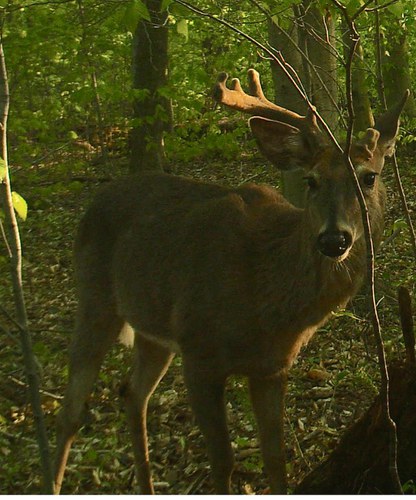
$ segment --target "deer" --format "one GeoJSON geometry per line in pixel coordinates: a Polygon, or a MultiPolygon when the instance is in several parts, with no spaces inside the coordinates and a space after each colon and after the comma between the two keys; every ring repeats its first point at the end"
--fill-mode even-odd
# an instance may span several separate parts
{"type": "MultiPolygon", "coordinates": [[[[302,116],[269,101],[263,94],[259,74],[251,68],[248,73],[250,91],[246,94],[237,78],[227,85],[228,74],[220,74],[213,95],[218,103],[250,115],[249,125],[261,152],[279,170],[304,168],[307,194],[305,209],[295,208],[274,187],[247,183],[234,188],[163,173],[138,174],[115,180],[100,191],[82,219],[74,245],[74,261],[78,300],[75,329],[69,353],[69,380],[58,419],[55,470],[55,493],[59,494],[70,447],[82,422],[82,415],[107,351],[123,332],[130,331],[134,338],[131,374],[121,390],[131,435],[138,486],[142,494],[153,494],[146,424],[148,401],[176,354],[181,354],[183,375],[191,408],[205,440],[215,493],[230,494],[234,459],[228,430],[225,401],[225,382],[232,374],[246,377],[257,426],[264,467],[272,494],[285,494],[287,489],[284,430],[284,404],[288,372],[301,348],[329,318],[332,312],[345,306],[358,291],[366,276],[366,243],[358,200],[342,154],[333,146],[319,126],[313,110],[302,116]]],[[[351,146],[351,158],[369,212],[372,239],[376,248],[381,241],[386,194],[380,177],[386,158],[393,153],[405,96],[382,116],[351,146]]]]}

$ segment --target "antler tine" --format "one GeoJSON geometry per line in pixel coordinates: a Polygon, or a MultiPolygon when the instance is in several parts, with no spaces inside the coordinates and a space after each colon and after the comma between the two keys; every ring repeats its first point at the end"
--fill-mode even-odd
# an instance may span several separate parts
{"type": "Polygon", "coordinates": [[[250,94],[259,98],[260,100],[267,101],[267,99],[264,94],[261,86],[260,77],[259,73],[255,70],[253,69],[249,69],[248,71],[248,75],[250,94]]]}
{"type": "Polygon", "coordinates": [[[279,106],[268,100],[265,96],[261,86],[259,73],[253,69],[249,69],[248,76],[250,94],[247,94],[242,88],[239,79],[235,78],[232,81],[229,89],[226,84],[228,77],[227,73],[221,73],[213,90],[213,97],[217,102],[226,106],[243,112],[251,115],[255,115],[283,122],[301,129],[318,129],[315,117],[313,113],[303,116],[279,106]]]}
{"type": "MultiPolygon", "coordinates": [[[[221,73],[213,90],[213,97],[217,102],[226,106],[252,115],[257,114],[265,116],[264,112],[267,112],[267,108],[255,97],[249,95],[244,92],[238,79],[234,78],[231,82],[231,88],[229,88],[225,85],[228,79],[228,73],[221,73]]],[[[267,117],[272,118],[268,112],[267,117]]]]}
{"type": "Polygon", "coordinates": [[[244,93],[239,79],[237,78],[233,78],[231,81],[230,85],[230,89],[239,92],[244,93]]]}

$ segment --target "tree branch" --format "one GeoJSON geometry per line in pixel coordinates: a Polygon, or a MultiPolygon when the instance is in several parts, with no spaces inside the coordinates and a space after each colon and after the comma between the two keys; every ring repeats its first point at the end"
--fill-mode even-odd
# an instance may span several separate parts
{"type": "MultiPolygon", "coordinates": [[[[277,29],[287,40],[290,44],[301,56],[308,65],[314,74],[314,75],[328,96],[338,115],[342,124],[345,128],[347,126],[337,102],[336,102],[316,68],[308,56],[298,45],[288,33],[276,23],[274,23],[277,29]]],[[[273,22],[272,16],[263,5],[262,5],[256,0],[249,0],[254,5],[269,19],[273,22]]],[[[324,44],[325,48],[335,55],[339,59],[339,55],[335,49],[329,44],[316,35],[316,38],[319,42],[324,44]]],[[[280,53],[277,48],[273,48],[275,51],[280,53]]],[[[283,56],[281,56],[283,60],[283,56]]]]}
{"type": "Polygon", "coordinates": [[[287,68],[284,60],[279,53],[277,56],[267,47],[246,33],[240,30],[227,21],[195,7],[184,0],[173,0],[177,3],[185,7],[189,10],[196,13],[201,16],[208,18],[223,25],[243,38],[249,41],[256,46],[277,63],[295,89],[304,100],[310,110],[314,113],[319,124],[327,135],[332,143],[340,153],[343,153],[343,149],[338,142],[330,128],[320,114],[315,108],[309,99],[309,98],[298,82],[299,78],[292,75],[291,71],[287,68]]]}
{"type": "MultiPolygon", "coordinates": [[[[394,152],[393,157],[393,171],[403,211],[405,217],[414,254],[416,257],[416,235],[411,215],[408,206],[407,199],[402,182],[396,155],[394,152]]],[[[374,10],[376,33],[375,35],[376,39],[376,52],[377,74],[377,88],[382,107],[386,110],[387,106],[382,66],[382,59],[381,55],[382,51],[381,42],[381,35],[379,15],[379,9],[386,7],[386,4],[374,10]]],[[[378,0],[374,0],[377,6],[378,0]]]]}
{"type": "Polygon", "coordinates": [[[381,388],[381,396],[383,407],[383,412],[389,434],[389,466],[393,484],[397,493],[403,494],[397,468],[397,439],[396,426],[390,415],[389,394],[389,378],[377,307],[375,292],[375,277],[374,273],[375,261],[374,248],[371,233],[371,226],[368,210],[364,196],[350,156],[353,135],[354,113],[351,84],[351,77],[352,63],[360,38],[353,21],[375,0],[368,0],[353,16],[349,15],[347,8],[337,0],[332,0],[333,4],[340,10],[346,21],[353,41],[350,48],[346,65],[347,79],[347,86],[346,93],[349,118],[348,123],[346,147],[342,148],[326,123],[313,107],[304,91],[300,87],[295,79],[287,69],[284,61],[277,57],[266,47],[250,36],[224,20],[201,10],[191,5],[184,0],[174,0],[179,4],[200,15],[211,19],[225,26],[255,45],[276,61],[288,78],[298,93],[302,96],[309,108],[313,110],[319,123],[329,137],[334,146],[343,154],[346,166],[351,176],[361,211],[367,249],[367,272],[370,289],[371,306],[370,311],[373,330],[377,346],[379,367],[382,381],[381,388]]]}
{"type": "MultiPolygon", "coordinates": [[[[395,422],[391,418],[390,412],[389,389],[389,377],[384,346],[382,338],[380,321],[378,314],[375,292],[375,259],[373,243],[371,235],[371,225],[365,199],[363,194],[350,157],[350,152],[352,141],[352,133],[354,121],[354,113],[351,83],[351,74],[352,62],[360,37],[356,29],[354,20],[358,17],[349,15],[346,7],[341,4],[338,0],[331,0],[334,4],[342,13],[349,28],[351,38],[353,42],[348,55],[347,68],[347,75],[346,79],[347,89],[346,93],[349,118],[349,125],[347,133],[347,142],[344,153],[345,163],[354,181],[356,193],[360,206],[362,215],[367,249],[367,270],[370,289],[371,308],[370,308],[373,331],[376,342],[378,354],[379,368],[381,376],[381,384],[380,393],[384,418],[389,434],[389,468],[393,485],[397,494],[403,494],[397,467],[397,431],[395,422]]],[[[372,2],[366,2],[367,5],[372,2]]]]}

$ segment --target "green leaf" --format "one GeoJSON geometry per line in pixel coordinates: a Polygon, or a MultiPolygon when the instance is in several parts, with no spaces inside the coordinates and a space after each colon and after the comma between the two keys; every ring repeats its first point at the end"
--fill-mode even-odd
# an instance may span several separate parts
{"type": "Polygon", "coordinates": [[[403,492],[406,494],[415,494],[416,492],[416,486],[413,480],[408,480],[403,486],[403,492]]]}
{"type": "Polygon", "coordinates": [[[7,172],[7,167],[4,160],[1,157],[0,159],[0,182],[1,182],[6,178],[7,172]]]}
{"type": "Polygon", "coordinates": [[[363,3],[363,0],[350,0],[347,5],[347,11],[350,16],[354,15],[356,13],[363,3]]]}
{"type": "Polygon", "coordinates": [[[157,93],[158,95],[167,99],[174,98],[174,93],[172,88],[168,86],[162,86],[157,89],[157,93]]]}
{"type": "Polygon", "coordinates": [[[185,37],[186,41],[188,41],[188,21],[185,19],[181,19],[177,24],[177,33],[185,37]]]}
{"type": "Polygon", "coordinates": [[[25,221],[27,217],[27,213],[28,209],[27,204],[23,197],[21,197],[18,193],[13,191],[12,194],[12,198],[13,206],[16,212],[20,217],[21,219],[25,221]]]}
{"type": "Polygon", "coordinates": [[[145,19],[145,20],[150,22],[151,20],[150,14],[147,7],[143,2],[142,0],[135,0],[134,2],[140,18],[145,19]]]}
{"type": "Polygon", "coordinates": [[[174,0],[163,0],[162,3],[160,11],[163,12],[168,8],[171,3],[173,3],[174,0]]]}
{"type": "Polygon", "coordinates": [[[404,13],[404,7],[402,2],[401,1],[397,1],[399,2],[393,3],[387,7],[387,10],[397,18],[401,18],[404,13]]]}
{"type": "Polygon", "coordinates": [[[347,370],[343,370],[337,374],[335,378],[337,383],[338,382],[339,382],[348,376],[348,372],[347,370]]]}
{"type": "Polygon", "coordinates": [[[78,134],[74,131],[72,130],[68,132],[68,138],[72,140],[74,140],[78,138],[78,134]]]}
{"type": "Polygon", "coordinates": [[[123,23],[126,27],[127,30],[133,33],[135,30],[139,21],[143,19],[147,21],[151,21],[150,15],[148,10],[146,6],[142,0],[131,0],[127,6],[124,15],[123,19],[123,23]]]}
{"type": "Polygon", "coordinates": [[[43,342],[35,342],[33,345],[33,351],[36,355],[38,357],[45,357],[45,358],[50,354],[48,346],[43,342]]]}
{"type": "Polygon", "coordinates": [[[406,221],[402,219],[398,219],[393,222],[392,230],[393,232],[400,229],[400,230],[405,229],[406,229],[407,225],[406,221]]]}
{"type": "Polygon", "coordinates": [[[272,7],[274,8],[275,6],[275,0],[271,1],[273,2],[269,1],[265,1],[259,2],[259,4],[262,8],[268,12],[270,12],[272,7]]]}

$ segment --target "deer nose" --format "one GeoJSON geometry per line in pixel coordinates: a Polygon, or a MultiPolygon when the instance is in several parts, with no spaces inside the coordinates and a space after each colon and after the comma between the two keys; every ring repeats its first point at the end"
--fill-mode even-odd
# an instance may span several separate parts
{"type": "Polygon", "coordinates": [[[352,243],[352,238],[351,234],[345,231],[325,231],[319,235],[318,240],[318,248],[321,253],[326,256],[334,258],[342,256],[350,247],[352,243]]]}

